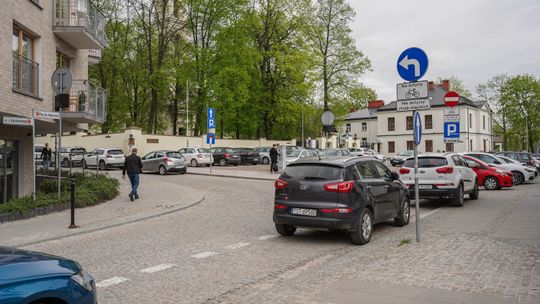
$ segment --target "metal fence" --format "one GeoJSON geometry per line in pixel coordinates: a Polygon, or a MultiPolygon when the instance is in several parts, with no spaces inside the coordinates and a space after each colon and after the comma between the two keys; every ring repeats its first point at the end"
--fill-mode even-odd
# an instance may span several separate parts
{"type": "Polygon", "coordinates": [[[13,70],[13,90],[26,94],[34,96],[39,96],[39,64],[23,56],[13,52],[13,58],[12,62],[13,70]]]}
{"type": "Polygon", "coordinates": [[[106,45],[106,39],[105,28],[106,22],[105,17],[98,11],[91,1],[87,0],[55,0],[54,3],[55,14],[54,23],[55,27],[60,28],[83,28],[95,39],[100,42],[101,45],[106,45]]]}
{"type": "Polygon", "coordinates": [[[102,88],[95,86],[88,80],[74,80],[70,93],[70,98],[68,112],[79,112],[94,116],[96,121],[105,122],[106,114],[106,91],[102,88]]]}

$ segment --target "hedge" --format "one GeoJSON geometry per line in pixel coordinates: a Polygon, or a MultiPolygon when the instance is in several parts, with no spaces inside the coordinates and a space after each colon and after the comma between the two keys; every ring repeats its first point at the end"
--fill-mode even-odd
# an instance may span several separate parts
{"type": "MultiPolygon", "coordinates": [[[[119,181],[104,174],[85,173],[74,173],[72,176],[76,186],[75,196],[76,206],[77,208],[95,205],[114,198],[119,194],[119,181]]],[[[58,198],[57,189],[57,179],[46,179],[40,185],[36,196],[36,200],[34,203],[31,195],[13,199],[4,204],[0,204],[0,214],[13,213],[25,213],[37,207],[43,207],[70,202],[70,192],[69,180],[65,179],[61,180],[62,193],[60,198],[58,198]]]]}

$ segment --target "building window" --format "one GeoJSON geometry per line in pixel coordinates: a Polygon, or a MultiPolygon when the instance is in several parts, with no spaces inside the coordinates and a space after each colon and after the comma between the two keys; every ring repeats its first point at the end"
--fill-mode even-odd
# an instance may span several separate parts
{"type": "Polygon", "coordinates": [[[368,123],[364,122],[362,124],[362,131],[367,131],[367,124],[368,123]]]}
{"type": "Polygon", "coordinates": [[[362,147],[368,147],[367,138],[362,138],[362,147]]]}
{"type": "Polygon", "coordinates": [[[454,152],[454,144],[452,143],[446,143],[446,152],[454,152]]]}
{"type": "Polygon", "coordinates": [[[407,116],[406,119],[406,130],[412,130],[413,128],[413,117],[411,116],[407,116]]]}
{"type": "Polygon", "coordinates": [[[38,83],[39,85],[39,65],[34,60],[34,37],[22,30],[16,27],[13,28],[12,42],[13,62],[12,60],[13,76],[13,90],[26,94],[34,96],[38,96],[39,91],[38,83]]]}
{"type": "Polygon", "coordinates": [[[472,128],[472,113],[470,113],[469,116],[469,129],[472,128]]]}
{"type": "Polygon", "coordinates": [[[425,140],[425,152],[433,152],[433,141],[431,140],[425,140]]]}
{"type": "MultiPolygon", "coordinates": [[[[56,68],[64,67],[69,68],[70,68],[70,58],[66,55],[58,51],[56,53],[56,68]]],[[[350,124],[349,125],[350,127],[350,124]]]]}
{"type": "Polygon", "coordinates": [[[425,129],[430,129],[434,128],[432,126],[432,115],[425,115],[425,129]]]}
{"type": "Polygon", "coordinates": [[[395,131],[395,118],[393,117],[389,117],[388,120],[388,131],[395,131]]]}
{"type": "Polygon", "coordinates": [[[414,142],[412,141],[407,141],[407,150],[413,150],[414,148],[414,142]]]}
{"type": "Polygon", "coordinates": [[[483,119],[483,128],[485,131],[486,127],[486,118],[484,114],[483,119]]]}
{"type": "Polygon", "coordinates": [[[473,141],[471,138],[470,143],[469,150],[472,151],[474,151],[473,146],[473,141]]]}
{"type": "Polygon", "coordinates": [[[395,153],[395,142],[393,141],[389,141],[388,144],[388,153],[395,153]]]}

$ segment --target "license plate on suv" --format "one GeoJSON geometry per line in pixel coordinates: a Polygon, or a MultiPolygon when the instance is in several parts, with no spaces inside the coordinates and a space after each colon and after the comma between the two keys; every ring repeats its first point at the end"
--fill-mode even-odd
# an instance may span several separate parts
{"type": "Polygon", "coordinates": [[[317,210],[315,209],[311,209],[295,208],[291,208],[291,214],[297,215],[310,216],[317,216],[317,210]]]}
{"type": "Polygon", "coordinates": [[[432,189],[432,185],[419,185],[418,188],[421,189],[426,190],[430,190],[432,189]]]}

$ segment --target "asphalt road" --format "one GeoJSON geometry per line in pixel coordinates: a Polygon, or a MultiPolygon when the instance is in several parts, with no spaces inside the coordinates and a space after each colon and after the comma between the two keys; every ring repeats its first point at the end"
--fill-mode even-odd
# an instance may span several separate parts
{"type": "MultiPolygon", "coordinates": [[[[273,182],[188,175],[155,176],[166,183],[177,183],[205,193],[206,198],[203,203],[176,213],[145,221],[101,231],[33,245],[26,248],[65,256],[79,261],[97,279],[99,304],[132,303],[253,303],[257,297],[257,302],[273,302],[272,297],[260,296],[269,293],[295,294],[294,288],[281,291],[276,287],[293,281],[301,274],[342,256],[370,254],[378,245],[383,251],[390,241],[394,248],[402,239],[414,240],[414,222],[403,228],[394,227],[390,223],[376,225],[371,244],[364,246],[352,246],[346,234],[299,229],[293,237],[286,238],[277,235],[272,221],[273,199],[273,182]],[[400,232],[399,240],[392,236],[400,232]]],[[[456,209],[435,203],[423,203],[421,210],[422,217],[456,209]]],[[[480,199],[486,199],[486,191],[482,191],[480,199]]],[[[143,184],[139,195],[145,196],[143,184]]],[[[493,200],[496,195],[488,194],[493,200]]]]}

